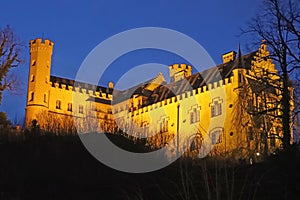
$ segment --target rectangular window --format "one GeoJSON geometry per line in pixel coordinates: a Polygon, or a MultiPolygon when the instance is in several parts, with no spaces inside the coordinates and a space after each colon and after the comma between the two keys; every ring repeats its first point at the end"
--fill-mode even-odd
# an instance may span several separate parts
{"type": "Polygon", "coordinates": [[[44,94],[44,103],[47,103],[47,96],[48,95],[44,94]]]}
{"type": "Polygon", "coordinates": [[[72,103],[68,103],[68,106],[67,111],[70,111],[71,113],[72,109],[72,103]]]}
{"type": "Polygon", "coordinates": [[[220,102],[216,101],[212,103],[211,106],[211,116],[214,117],[222,114],[222,104],[220,102]]]}
{"type": "Polygon", "coordinates": [[[31,80],[29,81],[34,82],[35,76],[33,75],[31,75],[31,80]]]}
{"type": "Polygon", "coordinates": [[[190,114],[190,122],[191,124],[194,123],[194,113],[192,111],[190,114]]]}
{"type": "Polygon", "coordinates": [[[34,99],[34,92],[31,92],[30,94],[29,101],[33,101],[34,99]]]}
{"type": "Polygon", "coordinates": [[[56,102],[56,109],[61,109],[61,102],[62,101],[58,100],[56,102]]]}
{"type": "Polygon", "coordinates": [[[83,114],[83,105],[79,105],[79,113],[83,114]]]}
{"type": "Polygon", "coordinates": [[[200,110],[197,108],[193,108],[193,109],[190,113],[190,121],[191,125],[193,123],[195,123],[200,121],[200,110]]]}

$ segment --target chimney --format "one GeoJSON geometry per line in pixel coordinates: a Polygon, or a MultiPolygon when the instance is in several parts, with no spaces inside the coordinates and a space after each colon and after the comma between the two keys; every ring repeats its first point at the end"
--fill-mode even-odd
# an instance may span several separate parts
{"type": "Polygon", "coordinates": [[[108,85],[109,88],[112,89],[114,88],[114,86],[113,82],[109,82],[108,85]]]}
{"type": "Polygon", "coordinates": [[[235,51],[231,51],[222,55],[223,63],[225,63],[235,60],[236,56],[236,52],[235,51]]]}

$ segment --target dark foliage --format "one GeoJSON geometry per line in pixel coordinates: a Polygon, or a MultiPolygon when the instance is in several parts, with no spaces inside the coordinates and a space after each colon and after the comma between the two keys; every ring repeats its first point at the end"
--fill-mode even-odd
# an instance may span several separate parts
{"type": "MultiPolygon", "coordinates": [[[[41,135],[27,131],[22,139],[6,141],[2,140],[0,147],[0,199],[210,199],[297,199],[300,195],[298,188],[300,177],[298,169],[300,169],[300,157],[298,151],[285,152],[277,155],[262,163],[252,165],[234,164],[224,161],[219,161],[213,158],[207,158],[196,162],[188,159],[182,159],[165,168],[155,172],[140,174],[131,174],[117,171],[105,166],[92,157],[83,146],[78,136],[57,136],[50,134],[41,135]],[[226,187],[233,184],[235,187],[226,187]],[[206,186],[210,186],[209,192],[206,186]]],[[[142,152],[141,147],[136,148],[132,142],[123,138],[109,135],[110,139],[131,151],[142,152]]]]}

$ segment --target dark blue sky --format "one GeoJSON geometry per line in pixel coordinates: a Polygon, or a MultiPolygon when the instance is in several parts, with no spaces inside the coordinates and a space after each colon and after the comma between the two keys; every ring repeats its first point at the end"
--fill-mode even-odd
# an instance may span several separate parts
{"type": "MultiPolygon", "coordinates": [[[[5,111],[13,122],[22,120],[25,112],[26,94],[29,63],[29,53],[28,44],[29,40],[44,36],[55,42],[51,74],[67,78],[74,79],[77,71],[84,59],[93,48],[102,41],[115,34],[129,29],[148,26],[169,28],[184,33],[200,43],[217,63],[221,63],[221,55],[226,52],[237,49],[239,41],[243,49],[243,53],[247,52],[245,46],[252,41],[238,37],[240,27],[245,26],[257,12],[260,4],[260,0],[230,0],[226,1],[220,0],[154,0],[150,1],[112,0],[75,1],[67,0],[53,0],[49,1],[33,0],[22,1],[10,0],[1,3],[1,11],[0,26],[10,25],[22,43],[26,46],[23,53],[24,63],[17,69],[13,70],[24,84],[17,96],[5,91],[0,111],[5,111]]],[[[156,52],[147,52],[147,58],[143,62],[139,57],[139,53],[126,59],[121,60],[115,64],[121,65],[125,64],[129,66],[151,61],[150,57],[156,62],[160,61],[166,64],[173,64],[178,58],[167,54],[156,52]]]]}

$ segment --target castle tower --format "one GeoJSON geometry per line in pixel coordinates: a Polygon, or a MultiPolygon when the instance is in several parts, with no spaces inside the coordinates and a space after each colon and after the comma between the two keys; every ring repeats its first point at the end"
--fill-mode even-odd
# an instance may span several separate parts
{"type": "Polygon", "coordinates": [[[38,120],[39,116],[38,115],[47,110],[49,106],[49,99],[50,83],[49,85],[50,78],[50,74],[51,60],[53,48],[54,43],[49,40],[41,41],[43,40],[39,38],[34,40],[30,40],[30,61],[28,83],[27,99],[26,108],[26,115],[25,126],[29,127],[34,119],[38,120]]]}
{"type": "Polygon", "coordinates": [[[192,74],[192,67],[190,65],[184,64],[174,64],[170,66],[169,65],[170,76],[170,80],[171,82],[175,82],[187,77],[191,76],[192,74]]]}

